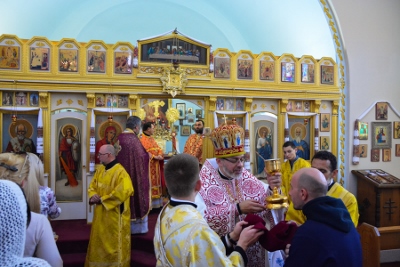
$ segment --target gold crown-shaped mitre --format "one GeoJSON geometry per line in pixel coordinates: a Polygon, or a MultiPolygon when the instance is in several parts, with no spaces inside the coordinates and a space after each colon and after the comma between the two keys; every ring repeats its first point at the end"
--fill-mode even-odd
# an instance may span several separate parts
{"type": "Polygon", "coordinates": [[[245,154],[244,147],[244,129],[236,124],[234,120],[233,123],[229,124],[224,123],[220,126],[214,129],[211,133],[210,137],[212,141],[215,151],[215,157],[219,158],[223,158],[236,156],[245,154]]]}

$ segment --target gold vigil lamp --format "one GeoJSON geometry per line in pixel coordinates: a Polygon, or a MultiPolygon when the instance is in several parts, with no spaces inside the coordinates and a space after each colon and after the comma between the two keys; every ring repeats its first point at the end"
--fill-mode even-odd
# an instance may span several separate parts
{"type": "MultiPolygon", "coordinates": [[[[288,208],[289,206],[287,197],[279,194],[278,192],[278,188],[274,186],[273,191],[273,195],[269,196],[266,198],[267,204],[267,208],[270,209],[277,209],[288,208]]],[[[273,175],[281,171],[281,163],[280,159],[270,159],[266,160],[264,159],[265,166],[265,170],[269,175],[273,175]]]]}

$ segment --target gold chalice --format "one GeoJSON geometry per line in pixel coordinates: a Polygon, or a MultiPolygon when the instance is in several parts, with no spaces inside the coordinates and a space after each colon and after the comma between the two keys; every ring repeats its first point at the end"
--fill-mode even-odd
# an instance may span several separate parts
{"type": "MultiPolygon", "coordinates": [[[[266,200],[267,202],[267,208],[270,209],[275,209],[288,208],[289,204],[288,203],[288,198],[285,196],[280,195],[278,192],[278,188],[274,186],[273,190],[273,194],[272,196],[268,196],[266,200]]],[[[281,171],[281,164],[280,159],[270,159],[268,160],[264,160],[265,166],[265,170],[269,175],[273,175],[281,171]]]]}

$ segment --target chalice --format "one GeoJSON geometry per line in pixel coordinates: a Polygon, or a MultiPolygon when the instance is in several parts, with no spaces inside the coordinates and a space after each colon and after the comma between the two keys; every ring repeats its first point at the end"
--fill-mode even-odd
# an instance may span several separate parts
{"type": "MultiPolygon", "coordinates": [[[[274,186],[273,191],[273,195],[266,198],[267,204],[267,208],[270,209],[275,209],[288,208],[289,204],[288,203],[288,198],[285,196],[280,195],[278,192],[278,188],[274,186]]],[[[265,166],[265,170],[269,175],[273,175],[281,171],[281,164],[280,159],[270,159],[268,160],[264,160],[265,166]]]]}

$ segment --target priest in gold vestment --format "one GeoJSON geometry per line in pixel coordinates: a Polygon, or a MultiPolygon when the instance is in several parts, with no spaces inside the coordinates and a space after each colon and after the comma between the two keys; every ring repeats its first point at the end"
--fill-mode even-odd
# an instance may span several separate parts
{"type": "Polygon", "coordinates": [[[247,262],[247,257],[246,253],[247,247],[256,242],[263,232],[250,226],[246,228],[242,231],[242,227],[248,222],[239,222],[232,231],[228,234],[220,238],[209,226],[201,214],[196,208],[194,201],[197,193],[201,187],[201,183],[198,175],[199,171],[198,160],[193,156],[186,154],[180,154],[171,158],[166,165],[165,172],[166,183],[171,196],[169,204],[165,205],[158,218],[155,230],[154,244],[158,267],[205,266],[246,266],[247,262]]]}
{"type": "Polygon", "coordinates": [[[117,162],[113,145],[103,145],[99,151],[98,156],[102,165],[97,169],[88,189],[89,205],[95,205],[94,214],[89,243],[85,264],[86,267],[93,266],[130,266],[131,248],[130,213],[130,197],[133,193],[132,183],[130,177],[121,164],[117,162]]]}
{"type": "Polygon", "coordinates": [[[140,140],[142,144],[145,149],[149,154],[150,158],[149,167],[149,177],[151,184],[151,188],[152,208],[158,208],[162,206],[162,200],[164,184],[163,173],[163,166],[164,162],[163,151],[156,141],[152,136],[154,133],[154,124],[151,122],[147,122],[143,124],[142,130],[143,134],[140,140]]]}
{"type": "MultiPolygon", "coordinates": [[[[338,171],[337,168],[337,161],[336,156],[331,153],[327,151],[318,151],[313,157],[311,163],[311,167],[319,170],[323,174],[327,181],[328,187],[328,191],[326,195],[332,197],[337,198],[342,200],[347,209],[350,214],[351,219],[356,228],[358,223],[359,216],[358,205],[356,197],[333,179],[337,178],[336,177],[338,171]]],[[[306,218],[302,211],[293,212],[294,210],[293,203],[291,203],[286,216],[286,220],[291,220],[295,221],[299,224],[305,224],[306,218]]]]}

